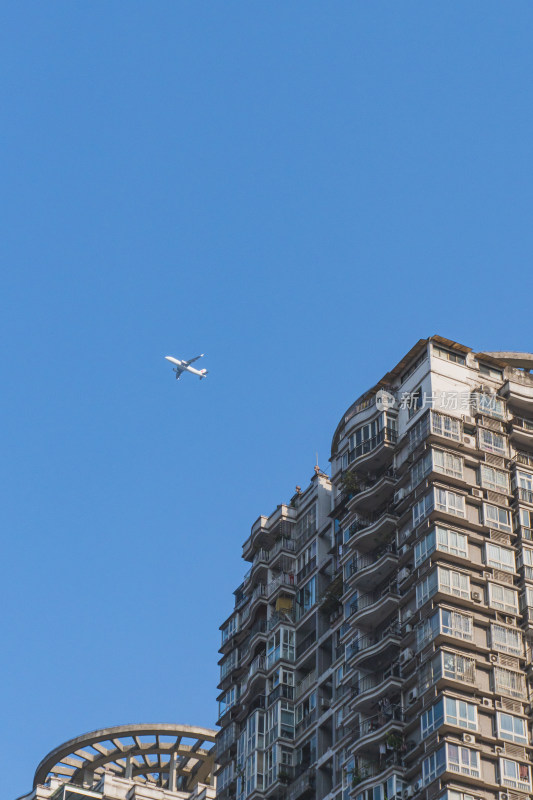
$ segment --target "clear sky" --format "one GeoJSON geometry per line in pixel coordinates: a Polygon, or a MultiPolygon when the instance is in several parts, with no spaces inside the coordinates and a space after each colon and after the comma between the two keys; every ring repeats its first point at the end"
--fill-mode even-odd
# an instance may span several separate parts
{"type": "Polygon", "coordinates": [[[2,475],[2,702],[0,796],[9,800],[30,789],[34,768],[44,754],[67,738],[98,727],[136,721],[169,721],[215,726],[219,625],[231,610],[233,591],[245,570],[239,550],[257,516],[269,513],[311,477],[315,458],[327,469],[331,437],[344,408],[395,364],[418,339],[437,332],[477,349],[533,349],[531,320],[533,81],[533,8],[530,2],[337,0],[279,2],[91,0],[7,1],[0,10],[1,196],[2,475]],[[187,376],[177,384],[164,355],[191,357],[205,351],[206,381],[187,376]]]}

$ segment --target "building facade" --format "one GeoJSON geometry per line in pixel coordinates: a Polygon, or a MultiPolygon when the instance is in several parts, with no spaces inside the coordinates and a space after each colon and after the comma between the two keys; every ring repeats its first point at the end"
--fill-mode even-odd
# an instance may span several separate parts
{"type": "Polygon", "coordinates": [[[437,336],[419,341],[399,363],[345,412],[333,436],[330,479],[317,473],[308,488],[268,517],[257,520],[242,551],[251,568],[235,595],[235,609],[222,626],[219,732],[217,736],[218,792],[223,800],[248,800],[254,796],[284,800],[408,800],[524,800],[532,796],[530,678],[533,634],[533,379],[533,355],[516,353],[475,353],[463,345],[437,336]]]}
{"type": "Polygon", "coordinates": [[[36,768],[32,791],[18,800],[214,800],[214,748],[215,730],[172,724],[141,724],[120,726],[94,731],[68,741],[51,751],[36,768]]]}

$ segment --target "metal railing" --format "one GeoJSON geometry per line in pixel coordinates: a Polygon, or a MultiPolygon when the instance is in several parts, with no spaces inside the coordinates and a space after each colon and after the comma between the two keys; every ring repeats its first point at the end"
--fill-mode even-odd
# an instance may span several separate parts
{"type": "Polygon", "coordinates": [[[317,675],[316,669],[304,676],[297,684],[295,694],[296,698],[298,698],[305,693],[315,681],[316,683],[317,675]]]}

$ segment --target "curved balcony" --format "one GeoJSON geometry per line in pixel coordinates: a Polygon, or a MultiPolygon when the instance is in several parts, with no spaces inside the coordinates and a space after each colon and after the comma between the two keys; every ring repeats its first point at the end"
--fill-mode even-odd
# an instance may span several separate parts
{"type": "Polygon", "coordinates": [[[512,426],[510,434],[513,441],[523,445],[530,446],[533,444],[533,420],[527,419],[520,417],[514,416],[512,420],[512,426]]]}
{"type": "Polygon", "coordinates": [[[371,470],[378,469],[390,463],[397,440],[397,431],[393,428],[389,426],[383,428],[373,437],[359,444],[352,450],[348,452],[348,466],[354,464],[359,468],[364,466],[364,470],[371,470]]]}
{"type": "Polygon", "coordinates": [[[352,497],[348,502],[348,510],[356,510],[366,512],[372,511],[378,503],[381,504],[385,498],[387,500],[392,499],[397,478],[393,470],[389,469],[385,474],[377,476],[376,478],[361,485],[359,492],[352,497]]]}
{"type": "Polygon", "coordinates": [[[397,665],[394,671],[398,674],[389,674],[387,678],[380,674],[374,674],[366,676],[360,679],[352,689],[353,695],[350,705],[351,711],[369,714],[375,709],[379,700],[383,697],[389,696],[396,691],[400,692],[403,681],[399,676],[399,668],[397,665]]]}
{"type": "Polygon", "coordinates": [[[385,580],[396,570],[398,561],[398,555],[394,543],[390,543],[367,553],[361,554],[355,557],[349,565],[346,578],[350,586],[354,586],[361,590],[367,591],[377,584],[381,584],[385,580]]]}
{"type": "Polygon", "coordinates": [[[369,518],[359,517],[351,524],[345,534],[345,544],[353,545],[358,550],[365,553],[376,549],[376,545],[381,546],[387,544],[391,534],[395,531],[398,518],[398,516],[393,509],[388,507],[369,518]]]}
{"type": "Polygon", "coordinates": [[[378,757],[380,753],[380,745],[384,744],[392,751],[396,749],[396,745],[400,750],[402,737],[401,736],[404,727],[403,712],[398,708],[392,710],[387,714],[383,713],[372,718],[361,721],[354,729],[353,734],[356,739],[353,751],[355,755],[362,752],[376,754],[378,757]],[[389,743],[393,738],[395,743],[393,747],[389,743]]]}
{"type": "Polygon", "coordinates": [[[371,625],[375,628],[385,621],[397,607],[400,596],[397,581],[393,581],[386,586],[376,591],[360,595],[353,600],[350,608],[351,612],[350,617],[350,621],[356,625],[371,625]]]}
{"type": "Polygon", "coordinates": [[[384,669],[396,658],[402,639],[399,625],[395,623],[383,631],[359,636],[346,647],[346,660],[351,662],[350,666],[363,668],[384,669]]]}
{"type": "MultiPolygon", "coordinates": [[[[250,665],[245,681],[242,682],[241,687],[240,704],[244,702],[257,678],[261,678],[265,682],[267,669],[266,658],[264,654],[256,656],[250,665]]],[[[264,689],[264,683],[262,687],[264,689]]]]}

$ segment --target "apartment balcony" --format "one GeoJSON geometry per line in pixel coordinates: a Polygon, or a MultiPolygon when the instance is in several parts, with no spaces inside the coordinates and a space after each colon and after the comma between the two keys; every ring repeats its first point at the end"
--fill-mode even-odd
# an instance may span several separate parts
{"type": "Polygon", "coordinates": [[[317,672],[318,671],[314,670],[305,676],[296,684],[295,691],[295,698],[298,699],[302,696],[316,683],[317,677],[317,672]]]}
{"type": "Polygon", "coordinates": [[[278,686],[269,693],[267,697],[267,707],[271,706],[275,701],[279,699],[283,699],[294,700],[295,696],[295,687],[285,684],[278,684],[278,686]]]}
{"type": "Polygon", "coordinates": [[[267,670],[266,656],[262,654],[254,659],[250,665],[247,675],[241,685],[241,689],[240,702],[242,703],[251,689],[255,679],[258,677],[265,679],[267,670]]]}
{"type": "Polygon", "coordinates": [[[387,748],[400,750],[403,743],[402,732],[405,724],[402,710],[397,708],[390,711],[388,715],[381,714],[369,719],[361,721],[354,729],[353,733],[356,740],[353,752],[356,755],[363,752],[379,757],[381,750],[380,745],[385,744],[387,748]]]}
{"type": "Polygon", "coordinates": [[[267,587],[263,584],[258,584],[244,600],[246,606],[241,613],[240,622],[241,632],[243,629],[244,625],[251,615],[253,611],[261,601],[266,602],[267,598],[267,587]]]}
{"type": "Polygon", "coordinates": [[[266,596],[270,602],[278,591],[283,590],[284,592],[289,591],[295,592],[297,587],[294,573],[282,573],[266,585],[266,596]]]}
{"type": "Polygon", "coordinates": [[[315,707],[311,712],[307,714],[296,724],[295,729],[295,738],[297,738],[303,733],[316,721],[317,717],[317,710],[315,707]]]}
{"type": "Polygon", "coordinates": [[[378,590],[360,595],[353,601],[350,607],[351,612],[349,618],[351,623],[355,625],[369,625],[376,627],[383,623],[393,612],[397,607],[400,596],[398,586],[396,580],[378,590]]]}
{"type": "Polygon", "coordinates": [[[397,431],[393,428],[388,426],[379,431],[377,435],[359,444],[352,450],[348,452],[348,462],[349,466],[353,465],[358,469],[363,469],[366,471],[371,471],[378,470],[386,465],[390,463],[397,440],[397,431]]]}
{"type": "Polygon", "coordinates": [[[528,467],[533,468],[533,455],[522,451],[517,451],[514,456],[514,459],[517,464],[521,464],[528,467]]]}
{"type": "Polygon", "coordinates": [[[397,657],[402,639],[399,625],[395,623],[383,631],[370,634],[361,635],[346,647],[346,660],[350,662],[351,667],[359,667],[365,669],[385,669],[397,657]]]}
{"type": "Polygon", "coordinates": [[[345,543],[348,547],[352,545],[358,550],[365,553],[375,550],[377,545],[382,546],[387,544],[396,527],[398,516],[393,509],[387,507],[376,514],[368,518],[361,517],[355,520],[348,529],[345,543]]]}
{"type": "Polygon", "coordinates": [[[296,510],[290,506],[284,505],[280,505],[274,513],[268,518],[263,516],[259,517],[252,527],[251,534],[243,546],[243,557],[247,560],[251,560],[255,552],[259,549],[270,550],[280,538],[291,538],[291,533],[293,529],[296,516],[296,510]]]}
{"type": "Polygon", "coordinates": [[[219,732],[216,741],[216,748],[217,760],[220,761],[222,755],[231,749],[236,744],[239,734],[239,726],[235,723],[230,723],[225,729],[219,732]]]}
{"type": "Polygon", "coordinates": [[[533,506],[533,491],[520,487],[516,487],[514,491],[516,500],[533,506]]]}
{"type": "Polygon", "coordinates": [[[499,392],[505,397],[515,406],[523,410],[522,412],[533,411],[533,375],[516,368],[512,373],[510,377],[499,392]]]}
{"type": "Polygon", "coordinates": [[[397,568],[398,558],[395,543],[389,543],[370,552],[356,556],[351,563],[348,572],[347,581],[350,586],[354,586],[361,590],[367,591],[377,584],[383,583],[397,568]]]}
{"type": "Polygon", "coordinates": [[[268,633],[269,633],[280,624],[284,624],[285,625],[289,624],[291,625],[295,623],[295,616],[293,611],[278,611],[274,612],[268,620],[267,627],[268,633]]]}
{"type": "Polygon", "coordinates": [[[521,417],[513,416],[512,421],[512,427],[510,433],[511,440],[520,445],[531,446],[533,443],[533,420],[528,419],[521,417]]]}
{"type": "Polygon", "coordinates": [[[374,783],[377,776],[380,778],[380,782],[384,782],[393,775],[397,775],[399,781],[404,781],[404,772],[403,763],[400,754],[394,751],[387,751],[385,757],[375,761],[369,761],[360,757],[358,760],[358,765],[352,777],[352,784],[350,794],[354,796],[361,794],[374,783]]]}
{"type": "MultiPolygon", "coordinates": [[[[295,778],[289,787],[286,796],[286,800],[297,800],[302,797],[309,795],[314,792],[316,776],[315,768],[306,765],[303,772],[295,778]]],[[[295,773],[298,772],[298,767],[295,768],[295,773]]]]}
{"type": "Polygon", "coordinates": [[[359,679],[356,684],[352,688],[353,696],[350,702],[351,711],[369,714],[377,707],[378,700],[400,691],[403,681],[399,674],[399,666],[394,669],[395,675],[392,669],[387,672],[391,673],[385,677],[382,673],[369,675],[359,679]]]}
{"type": "Polygon", "coordinates": [[[396,475],[392,469],[388,469],[385,474],[376,476],[373,480],[368,481],[362,484],[358,493],[353,496],[348,502],[348,510],[357,510],[363,512],[370,512],[378,505],[382,505],[384,501],[392,499],[396,482],[396,475]]]}

